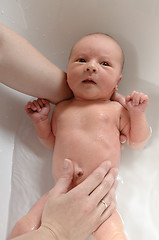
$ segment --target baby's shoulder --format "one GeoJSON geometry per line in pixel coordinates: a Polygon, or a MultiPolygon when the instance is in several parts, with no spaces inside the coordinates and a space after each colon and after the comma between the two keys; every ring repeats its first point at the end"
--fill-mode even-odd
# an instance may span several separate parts
{"type": "Polygon", "coordinates": [[[55,105],[54,112],[55,113],[61,112],[62,111],[68,107],[71,103],[71,100],[64,100],[55,105]]]}
{"type": "Polygon", "coordinates": [[[58,108],[62,108],[65,107],[71,103],[71,100],[64,100],[60,102],[54,107],[58,108]]]}
{"type": "Polygon", "coordinates": [[[115,101],[111,101],[111,107],[114,113],[116,112],[120,118],[120,119],[125,118],[129,118],[129,113],[126,108],[123,107],[120,103],[115,101]]]}
{"type": "Polygon", "coordinates": [[[122,111],[124,108],[119,102],[115,101],[110,101],[110,107],[119,111],[122,111]]]}

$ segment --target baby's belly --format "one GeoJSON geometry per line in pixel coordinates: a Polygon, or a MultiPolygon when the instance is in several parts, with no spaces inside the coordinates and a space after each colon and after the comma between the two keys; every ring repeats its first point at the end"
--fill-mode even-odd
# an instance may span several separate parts
{"type": "Polygon", "coordinates": [[[101,135],[95,138],[87,135],[83,136],[85,135],[78,133],[67,136],[63,136],[56,139],[56,143],[54,148],[53,159],[53,174],[56,180],[61,176],[63,167],[63,163],[65,158],[72,160],[74,168],[74,172],[73,187],[77,185],[85,179],[94,170],[104,161],[108,160],[111,161],[112,167],[118,167],[120,159],[120,143],[118,137],[107,140],[101,135]]]}

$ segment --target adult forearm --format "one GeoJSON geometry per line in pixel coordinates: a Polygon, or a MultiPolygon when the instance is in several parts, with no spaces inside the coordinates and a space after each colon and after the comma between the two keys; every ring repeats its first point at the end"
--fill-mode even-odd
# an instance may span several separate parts
{"type": "Polygon", "coordinates": [[[12,88],[24,93],[37,97],[49,99],[51,102],[55,103],[67,98],[71,98],[72,94],[67,85],[66,80],[66,74],[40,54],[37,50],[22,37],[10,29],[1,24],[0,25],[0,81],[4,84],[12,88]]]}

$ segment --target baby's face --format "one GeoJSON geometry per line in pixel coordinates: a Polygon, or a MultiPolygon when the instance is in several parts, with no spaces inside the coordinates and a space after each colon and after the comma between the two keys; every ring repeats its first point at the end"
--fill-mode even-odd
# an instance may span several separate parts
{"type": "Polygon", "coordinates": [[[103,35],[96,34],[94,35],[90,35],[83,38],[78,41],[73,48],[70,57],[68,64],[67,71],[67,79],[68,83],[74,94],[75,98],[79,99],[92,100],[109,100],[114,91],[117,89],[117,86],[122,77],[121,71],[122,59],[122,52],[119,46],[114,40],[107,36],[103,35]]]}

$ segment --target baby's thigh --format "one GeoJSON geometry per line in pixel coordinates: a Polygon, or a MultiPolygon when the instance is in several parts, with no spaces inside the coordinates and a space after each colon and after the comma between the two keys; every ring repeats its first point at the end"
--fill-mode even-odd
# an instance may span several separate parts
{"type": "Polygon", "coordinates": [[[121,219],[119,214],[118,213],[116,209],[111,216],[103,223],[93,235],[96,240],[127,240],[127,238],[124,232],[124,227],[121,219]]]}

